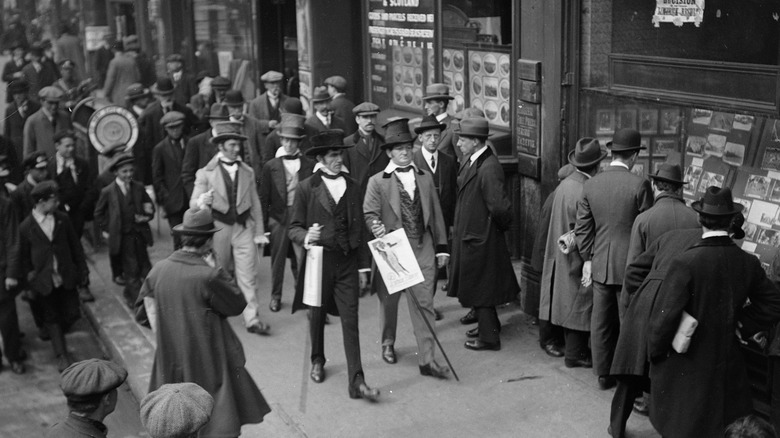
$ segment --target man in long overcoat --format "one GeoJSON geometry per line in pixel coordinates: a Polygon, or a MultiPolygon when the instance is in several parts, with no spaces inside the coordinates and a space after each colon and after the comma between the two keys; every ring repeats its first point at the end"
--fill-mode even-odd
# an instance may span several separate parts
{"type": "Polygon", "coordinates": [[[359,128],[353,116],[353,109],[356,105],[346,97],[347,80],[343,77],[338,75],[329,77],[323,82],[331,98],[330,105],[335,115],[342,119],[345,124],[345,133],[354,132],[359,128]]]}
{"type": "Polygon", "coordinates": [[[466,158],[462,161],[458,176],[458,193],[454,223],[451,274],[447,296],[457,297],[463,306],[475,308],[478,324],[478,338],[465,343],[466,348],[474,350],[500,350],[499,332],[500,328],[496,306],[515,300],[519,288],[504,235],[512,220],[511,205],[504,191],[504,174],[499,161],[485,143],[489,135],[488,121],[482,118],[468,118],[463,120],[458,131],[460,137],[458,145],[466,158]]]}
{"type": "Polygon", "coordinates": [[[184,216],[183,223],[174,227],[174,232],[182,236],[182,248],[154,266],[145,280],[136,304],[136,318],[140,323],[149,325],[156,330],[157,347],[150,382],[149,393],[168,383],[192,382],[199,385],[212,395],[215,405],[210,421],[200,432],[199,437],[234,437],[240,435],[242,425],[262,422],[263,418],[271,409],[245,367],[246,360],[241,343],[228,322],[228,317],[240,315],[246,306],[246,301],[229,275],[217,265],[211,252],[214,233],[218,231],[208,210],[188,210],[184,216]]]}
{"type": "Polygon", "coordinates": [[[744,208],[733,201],[730,188],[707,187],[703,199],[692,204],[702,226],[702,239],[674,258],[658,293],[651,315],[647,332],[647,350],[650,358],[651,400],[650,418],[654,427],[665,437],[722,436],[727,425],[736,419],[752,412],[751,392],[739,341],[780,320],[780,291],[767,277],[758,259],[744,251],[731,240],[728,233],[733,217],[744,208]],[[686,352],[680,353],[672,349],[672,342],[676,335],[684,311],[699,321],[686,352]]]}
{"type": "MultiPolygon", "coordinates": [[[[157,203],[165,209],[169,225],[171,229],[182,222],[184,213],[188,207],[189,200],[182,182],[182,162],[184,154],[184,148],[186,140],[183,136],[183,126],[185,119],[184,114],[176,111],[171,111],[163,116],[160,122],[164,127],[167,134],[165,138],[155,146],[152,152],[152,174],[157,203]]],[[[174,250],[180,247],[179,236],[174,234],[174,250]]]]}
{"type": "Polygon", "coordinates": [[[375,126],[380,107],[370,102],[363,102],[353,108],[352,112],[358,127],[357,131],[347,136],[344,140],[345,145],[354,146],[343,153],[344,165],[348,170],[351,176],[359,185],[363,194],[369,178],[386,167],[389,162],[388,156],[379,148],[384,142],[383,136],[378,133],[375,126]]]}
{"type": "Polygon", "coordinates": [[[265,91],[264,93],[250,101],[249,106],[248,113],[263,124],[264,130],[263,135],[266,136],[281,122],[281,108],[285,103],[288,98],[282,91],[282,84],[284,77],[282,73],[275,71],[267,71],[260,78],[264,85],[265,91]]]}
{"type": "Polygon", "coordinates": [[[583,260],[574,247],[566,255],[559,249],[558,238],[572,231],[576,222],[577,204],[582,196],[583,184],[597,173],[599,164],[607,155],[602,151],[597,140],[588,137],[579,140],[569,155],[569,161],[577,170],[564,179],[556,189],[552,205],[551,219],[548,227],[544,262],[541,281],[539,319],[563,328],[565,343],[565,366],[570,367],[591,367],[592,363],[589,358],[588,343],[592,305],[592,289],[581,284],[581,273],[583,260]]]}

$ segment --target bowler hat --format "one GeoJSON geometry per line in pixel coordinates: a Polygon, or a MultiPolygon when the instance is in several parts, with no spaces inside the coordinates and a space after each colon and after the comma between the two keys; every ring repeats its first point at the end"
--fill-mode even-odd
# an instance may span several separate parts
{"type": "Polygon", "coordinates": [[[721,188],[715,186],[711,186],[706,189],[703,197],[698,201],[692,203],[692,208],[700,214],[712,216],[724,216],[739,213],[744,209],[743,205],[738,203],[733,202],[731,189],[727,187],[721,188]]]}
{"type": "Polygon", "coordinates": [[[365,116],[374,115],[378,114],[381,110],[379,106],[371,102],[364,102],[352,108],[352,113],[357,116],[365,116]]]}
{"type": "Polygon", "coordinates": [[[607,152],[602,150],[599,143],[596,139],[586,137],[579,140],[577,142],[574,149],[568,154],[568,159],[571,164],[576,167],[589,167],[601,161],[607,156],[607,152]]]}
{"type": "Polygon", "coordinates": [[[48,199],[53,197],[58,194],[58,187],[57,183],[51,180],[47,180],[39,183],[34,186],[30,192],[30,195],[34,203],[44,199],[48,199]]]}
{"type": "Polygon", "coordinates": [[[305,117],[301,115],[289,113],[285,113],[281,115],[281,121],[277,129],[277,133],[279,137],[295,139],[303,139],[305,136],[305,117]]]}
{"type": "Polygon", "coordinates": [[[173,53],[166,58],[166,62],[169,63],[175,62],[182,63],[184,62],[184,59],[182,55],[177,53],[173,53]]]}
{"type": "Polygon", "coordinates": [[[70,400],[79,401],[87,400],[93,396],[105,394],[119,387],[126,379],[128,374],[126,370],[120,366],[112,362],[94,358],[74,363],[64,370],[61,374],[61,388],[66,397],[70,400]]]}
{"type": "Polygon", "coordinates": [[[304,115],[304,112],[301,100],[297,98],[288,96],[283,101],[280,106],[280,112],[285,113],[290,113],[300,115],[304,115]]]}
{"type": "Polygon", "coordinates": [[[420,125],[414,129],[415,134],[420,134],[425,131],[433,129],[437,129],[441,132],[448,126],[439,123],[435,116],[427,115],[422,118],[420,125]]]}
{"type": "Polygon", "coordinates": [[[607,143],[607,147],[611,149],[614,152],[633,151],[643,149],[647,148],[641,144],[641,136],[639,132],[633,129],[627,128],[623,128],[615,133],[612,140],[607,143]]]}
{"type": "Polygon", "coordinates": [[[123,38],[123,41],[124,49],[128,51],[132,50],[136,51],[140,50],[140,46],[139,42],[138,37],[137,35],[130,35],[128,36],[123,38]]]}
{"type": "Polygon", "coordinates": [[[226,90],[230,88],[231,86],[231,82],[228,78],[220,76],[218,76],[211,81],[211,85],[212,89],[222,90],[226,90]]]}
{"type": "Polygon", "coordinates": [[[414,139],[409,129],[408,123],[410,119],[406,118],[398,118],[387,122],[383,126],[385,129],[385,143],[380,146],[381,149],[392,149],[395,145],[408,143],[412,143],[414,139]]]}
{"type": "Polygon", "coordinates": [[[166,77],[158,77],[157,82],[152,86],[151,90],[154,94],[165,95],[171,95],[174,91],[174,86],[170,78],[166,77]]]}
{"type": "Polygon", "coordinates": [[[216,103],[216,102],[211,105],[209,115],[206,117],[211,120],[229,120],[229,113],[227,107],[224,103],[216,103]]]}
{"type": "Polygon", "coordinates": [[[230,122],[217,122],[213,128],[215,135],[208,140],[213,144],[219,144],[231,139],[243,141],[247,140],[247,137],[241,134],[241,129],[242,125],[240,123],[230,122]]]}
{"type": "Polygon", "coordinates": [[[193,382],[164,384],[156,390],[146,395],[140,403],[140,418],[143,425],[152,438],[176,438],[193,436],[209,421],[214,404],[213,397],[204,389],[193,382]]]}
{"type": "Polygon", "coordinates": [[[323,84],[332,86],[340,92],[344,92],[346,90],[347,82],[345,78],[341,76],[336,75],[326,78],[323,84]]]}
{"type": "Polygon", "coordinates": [[[311,98],[312,103],[324,102],[328,101],[332,98],[328,93],[326,87],[316,87],[313,94],[311,98]]]}
{"type": "Polygon", "coordinates": [[[486,118],[469,117],[462,120],[459,125],[454,131],[454,132],[460,136],[469,137],[474,137],[483,139],[487,139],[489,136],[489,126],[486,118]]]}
{"type": "Polygon", "coordinates": [[[17,94],[25,94],[29,92],[29,83],[25,78],[20,78],[14,80],[8,84],[8,92],[10,95],[17,94]]]}
{"type": "Polygon", "coordinates": [[[326,154],[328,151],[336,149],[345,149],[353,147],[353,146],[344,145],[344,132],[339,129],[321,131],[319,134],[310,137],[311,147],[304,152],[308,156],[313,157],[326,154]]]}
{"type": "Polygon", "coordinates": [[[108,167],[111,172],[115,171],[126,165],[134,165],[134,159],[132,155],[128,153],[124,152],[123,153],[117,154],[114,158],[110,163],[108,167]]]}
{"type": "Polygon", "coordinates": [[[160,125],[166,128],[171,127],[177,126],[183,124],[185,119],[185,115],[178,111],[170,111],[164,115],[160,120],[160,125]]]}
{"type": "Polygon", "coordinates": [[[37,151],[28,155],[23,161],[23,163],[25,170],[36,169],[45,169],[47,166],[47,160],[46,153],[41,151],[37,151]]]}
{"type": "Polygon", "coordinates": [[[220,228],[215,227],[212,215],[210,209],[187,209],[184,214],[182,223],[173,227],[172,232],[181,235],[195,235],[197,236],[210,235],[220,230],[220,228]]]}
{"type": "Polygon", "coordinates": [[[484,118],[485,116],[484,111],[476,107],[468,107],[461,111],[460,111],[454,115],[454,119],[461,120],[465,118],[475,117],[480,118],[484,118]]]}
{"type": "Polygon", "coordinates": [[[441,83],[435,83],[427,86],[425,94],[423,97],[423,101],[432,100],[450,100],[455,98],[449,94],[449,86],[445,84],[441,83]]]}
{"type": "Polygon", "coordinates": [[[683,185],[688,183],[684,181],[681,166],[676,164],[663,163],[654,175],[650,175],[650,178],[654,180],[671,183],[672,184],[683,185]]]}
{"type": "Polygon", "coordinates": [[[227,106],[232,107],[239,106],[243,106],[245,102],[244,97],[240,90],[228,90],[225,94],[224,100],[223,101],[227,106]]]}
{"type": "Polygon", "coordinates": [[[38,57],[42,57],[43,55],[43,48],[40,43],[33,43],[31,47],[30,46],[29,54],[32,56],[38,57]]]}
{"type": "Polygon", "coordinates": [[[127,87],[126,92],[126,99],[131,101],[145,97],[151,97],[151,93],[150,90],[139,83],[133,83],[127,87]]]}
{"type": "Polygon", "coordinates": [[[271,70],[264,73],[260,78],[262,82],[270,83],[282,81],[284,77],[282,73],[275,71],[271,70]]]}

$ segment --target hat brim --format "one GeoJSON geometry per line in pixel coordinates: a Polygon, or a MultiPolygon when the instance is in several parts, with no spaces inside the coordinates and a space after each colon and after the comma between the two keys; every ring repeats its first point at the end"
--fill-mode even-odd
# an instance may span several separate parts
{"type": "Polygon", "coordinates": [[[434,129],[438,129],[441,131],[440,132],[446,129],[448,125],[442,124],[437,124],[435,125],[428,125],[424,126],[422,125],[418,127],[414,128],[415,135],[416,134],[420,134],[425,131],[434,129]]]}
{"type": "Polygon", "coordinates": [[[233,139],[242,141],[246,141],[248,138],[245,136],[238,134],[221,134],[208,139],[213,144],[217,144],[229,140],[233,139]]]}
{"type": "Polygon", "coordinates": [[[318,155],[326,153],[331,150],[337,149],[344,150],[354,147],[351,145],[328,145],[326,146],[322,146],[312,147],[306,150],[303,154],[309,157],[315,157],[318,155]]]}
{"type": "Polygon", "coordinates": [[[489,138],[490,134],[486,134],[467,131],[457,130],[453,130],[453,132],[459,136],[469,137],[473,137],[482,139],[486,139],[489,138]]]}
{"type": "Polygon", "coordinates": [[[151,88],[151,93],[159,95],[170,95],[174,93],[173,89],[164,91],[159,89],[155,84],[151,88]]]}
{"type": "Polygon", "coordinates": [[[649,175],[650,178],[657,181],[665,182],[673,184],[687,185],[688,183],[689,182],[676,180],[670,178],[662,177],[664,176],[653,175],[649,175]]]}
{"type": "Polygon", "coordinates": [[[316,99],[312,98],[311,101],[312,103],[316,103],[325,102],[332,100],[332,98],[330,97],[326,98],[324,98],[316,99]]]}
{"type": "Polygon", "coordinates": [[[732,208],[728,211],[716,211],[706,210],[704,204],[703,206],[702,201],[696,201],[691,204],[691,206],[697,213],[708,216],[725,216],[734,215],[742,212],[744,208],[744,205],[732,201],[732,208]]]}
{"type": "Polygon", "coordinates": [[[110,164],[109,169],[111,172],[115,171],[123,166],[128,165],[132,165],[136,164],[134,159],[129,159],[131,160],[123,160],[115,162],[110,164]]]}
{"type": "Polygon", "coordinates": [[[379,111],[362,111],[354,113],[355,116],[363,116],[378,115],[379,113],[379,111]]]}
{"type": "Polygon", "coordinates": [[[180,120],[175,122],[170,122],[166,124],[162,125],[165,127],[163,128],[169,128],[179,126],[184,124],[184,120],[180,120]]]}
{"type": "Polygon", "coordinates": [[[607,151],[601,151],[600,156],[596,159],[592,161],[586,162],[580,162],[575,159],[575,150],[571,150],[568,156],[568,160],[570,164],[576,167],[588,167],[596,164],[603,160],[607,155],[607,151]]]}
{"type": "Polygon", "coordinates": [[[647,147],[642,145],[634,146],[630,146],[618,144],[614,144],[614,143],[610,141],[606,145],[611,151],[616,152],[635,151],[647,149],[647,147]]]}
{"type": "Polygon", "coordinates": [[[289,134],[277,133],[278,136],[283,138],[296,139],[300,140],[305,138],[305,135],[301,135],[297,136],[295,135],[289,134]]]}
{"type": "Polygon", "coordinates": [[[429,96],[425,96],[421,99],[424,101],[431,100],[453,100],[454,98],[453,96],[449,95],[430,95],[429,96]]]}
{"type": "Polygon", "coordinates": [[[205,230],[188,228],[184,227],[182,223],[173,227],[172,233],[179,235],[184,235],[201,236],[212,235],[217,232],[222,229],[214,226],[210,229],[205,230]]]}

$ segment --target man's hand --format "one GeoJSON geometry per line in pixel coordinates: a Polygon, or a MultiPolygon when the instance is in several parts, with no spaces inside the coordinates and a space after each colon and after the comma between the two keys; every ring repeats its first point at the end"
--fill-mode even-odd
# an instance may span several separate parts
{"type": "Polygon", "coordinates": [[[102,232],[101,233],[101,234],[103,238],[103,239],[107,241],[109,238],[109,233],[104,231],[102,232]]]}
{"type": "Polygon", "coordinates": [[[307,232],[306,239],[309,245],[315,245],[319,240],[321,236],[321,226],[315,223],[309,228],[307,232]]]}
{"type": "Polygon", "coordinates": [[[592,261],[585,261],[583,265],[582,272],[581,284],[586,287],[590,286],[592,283],[592,261]]]}
{"type": "Polygon", "coordinates": [[[268,124],[270,129],[275,129],[277,127],[278,123],[276,120],[269,120],[268,124]]]}
{"type": "Polygon", "coordinates": [[[361,291],[361,292],[361,296],[365,294],[362,291],[366,290],[368,290],[369,286],[369,272],[359,272],[359,291],[361,291]]]}
{"type": "Polygon", "coordinates": [[[372,232],[376,238],[380,238],[384,236],[386,234],[386,230],[384,225],[381,221],[377,220],[374,220],[372,224],[371,229],[372,232]]]}
{"type": "Polygon", "coordinates": [[[204,206],[209,207],[212,205],[213,201],[213,194],[214,190],[212,189],[202,194],[201,194],[198,199],[198,205],[200,206],[204,206]]]}
{"type": "Polygon", "coordinates": [[[446,254],[442,254],[437,256],[437,265],[439,269],[443,268],[447,265],[450,256],[446,254]]]}
{"type": "Polygon", "coordinates": [[[6,278],[5,281],[5,286],[6,290],[9,290],[15,288],[18,284],[18,280],[14,278],[6,278]]]}
{"type": "Polygon", "coordinates": [[[146,215],[148,215],[152,216],[154,213],[154,209],[152,203],[144,203],[143,205],[143,209],[146,215]]]}
{"type": "Polygon", "coordinates": [[[259,235],[254,237],[254,243],[257,245],[264,246],[269,244],[270,243],[268,237],[265,235],[259,235]]]}

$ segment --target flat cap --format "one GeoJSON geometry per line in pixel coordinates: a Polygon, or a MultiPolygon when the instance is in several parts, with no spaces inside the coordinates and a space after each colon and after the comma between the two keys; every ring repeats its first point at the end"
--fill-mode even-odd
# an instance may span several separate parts
{"type": "Polygon", "coordinates": [[[39,98],[43,101],[55,101],[59,102],[63,96],[63,91],[56,87],[52,86],[48,86],[42,88],[38,93],[39,98]]]}
{"type": "Polygon", "coordinates": [[[170,111],[164,115],[160,120],[160,124],[164,127],[172,127],[183,124],[185,119],[185,115],[178,111],[170,111]]]}
{"type": "Polygon", "coordinates": [[[30,195],[34,202],[44,199],[48,199],[57,195],[58,193],[58,187],[57,183],[51,180],[47,180],[39,183],[34,186],[31,191],[30,195]]]}
{"type": "Polygon", "coordinates": [[[220,76],[218,76],[211,81],[211,87],[214,89],[226,90],[230,88],[231,86],[231,82],[228,78],[220,76]]]}
{"type": "Polygon", "coordinates": [[[184,61],[183,57],[181,54],[175,53],[170,55],[166,58],[166,62],[170,63],[172,62],[176,62],[183,63],[184,61]]]}
{"type": "Polygon", "coordinates": [[[75,67],[75,63],[72,61],[68,59],[64,59],[66,60],[61,61],[59,65],[60,68],[63,69],[74,69],[75,67]]]}
{"type": "Polygon", "coordinates": [[[36,169],[45,169],[47,166],[47,160],[46,153],[41,151],[37,151],[30,154],[23,160],[23,163],[25,170],[36,169]]]}
{"type": "Polygon", "coordinates": [[[166,384],[145,396],[140,403],[140,414],[141,422],[152,438],[186,438],[196,433],[209,421],[214,403],[213,397],[198,384],[186,382],[187,383],[166,384]]]}
{"type": "MultiPolygon", "coordinates": [[[[120,386],[127,379],[127,371],[123,368],[115,363],[99,359],[88,359],[73,364],[64,370],[61,375],[61,389],[67,398],[74,400],[90,398],[92,396],[104,394],[120,386]]],[[[39,183],[36,188],[41,185],[45,183],[39,183]]]]}
{"type": "Polygon", "coordinates": [[[264,73],[260,78],[262,82],[277,82],[282,81],[284,77],[282,73],[275,71],[271,70],[264,73]]]}
{"type": "Polygon", "coordinates": [[[138,99],[144,97],[151,97],[152,95],[150,90],[139,83],[132,83],[127,87],[126,92],[126,99],[131,100],[138,99]]]}
{"type": "Polygon", "coordinates": [[[327,78],[324,82],[325,85],[330,85],[337,89],[337,90],[341,92],[345,91],[347,86],[347,82],[345,78],[341,76],[335,75],[327,78]]]}
{"type": "Polygon", "coordinates": [[[379,106],[373,103],[369,102],[363,102],[352,109],[353,115],[361,115],[365,116],[378,114],[381,110],[379,106]]]}
{"type": "Polygon", "coordinates": [[[130,153],[124,152],[115,155],[113,159],[108,166],[110,171],[115,171],[126,165],[134,165],[134,157],[130,153]]]}

